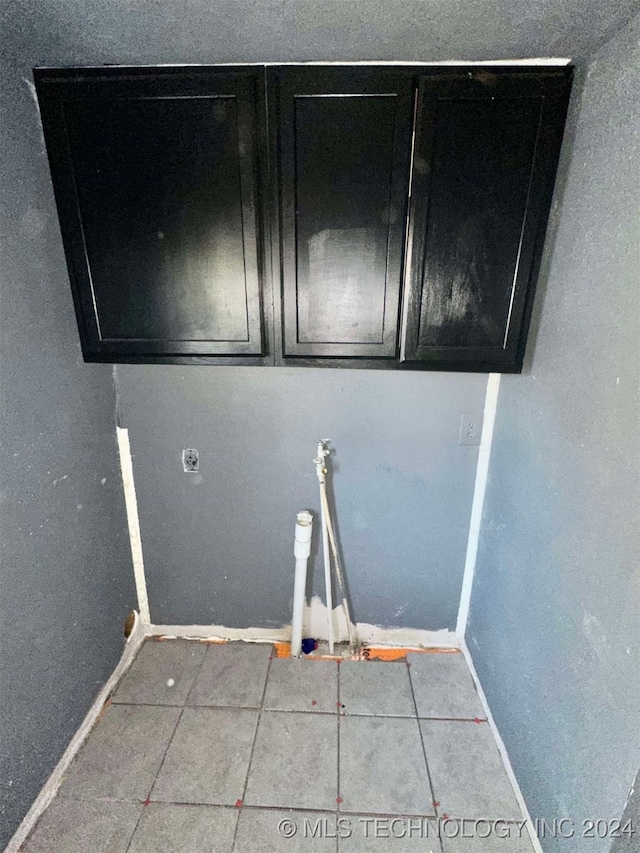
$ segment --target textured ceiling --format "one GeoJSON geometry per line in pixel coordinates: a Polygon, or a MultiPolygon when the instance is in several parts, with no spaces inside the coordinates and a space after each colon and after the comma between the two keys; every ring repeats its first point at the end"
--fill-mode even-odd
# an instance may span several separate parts
{"type": "Polygon", "coordinates": [[[506,59],[542,56],[558,56],[583,59],[640,10],[640,0],[48,0],[5,0],[0,15],[5,28],[15,35],[7,46],[17,64],[128,62],[136,63],[313,60],[418,60],[422,61],[506,59]]]}

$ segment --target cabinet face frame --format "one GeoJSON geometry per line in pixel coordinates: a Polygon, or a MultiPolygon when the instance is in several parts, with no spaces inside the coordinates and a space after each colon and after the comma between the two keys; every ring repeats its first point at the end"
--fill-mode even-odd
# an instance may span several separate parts
{"type": "Polygon", "coordinates": [[[34,72],[60,223],[84,358],[95,362],[259,364],[273,364],[273,309],[267,202],[268,196],[268,175],[265,115],[264,70],[262,66],[172,66],[159,68],[121,67],[63,69],[37,68],[34,72]],[[69,135],[65,118],[65,104],[83,99],[115,98],[127,99],[193,98],[232,97],[236,102],[243,227],[242,243],[246,261],[247,247],[252,253],[245,270],[248,341],[236,341],[106,338],[101,336],[69,135]]]}
{"type": "Polygon", "coordinates": [[[395,367],[397,363],[400,301],[407,207],[413,108],[413,83],[416,67],[373,66],[333,66],[275,67],[267,69],[272,183],[271,200],[272,246],[273,258],[279,261],[273,270],[275,313],[276,363],[304,366],[369,367],[377,365],[379,358],[385,366],[395,367]],[[337,98],[342,95],[346,98],[388,97],[394,99],[395,110],[392,149],[392,173],[389,196],[390,208],[397,211],[397,223],[389,223],[382,340],[376,343],[358,342],[299,342],[298,337],[297,225],[296,188],[295,102],[297,98],[337,98]]]}
{"type": "Polygon", "coordinates": [[[148,363],[270,365],[383,369],[521,372],[523,358],[573,74],[573,66],[475,66],[315,65],[177,66],[153,67],[39,68],[34,70],[41,111],[83,353],[86,361],[148,363]],[[417,208],[421,181],[416,179],[414,151],[403,191],[407,238],[401,242],[402,268],[397,285],[398,302],[385,305],[385,322],[397,322],[396,344],[387,335],[385,356],[363,344],[337,344],[329,353],[324,344],[304,344],[304,351],[292,355],[291,338],[287,344],[284,328],[283,267],[286,254],[282,239],[280,154],[282,141],[280,101],[281,74],[288,80],[298,79],[301,92],[315,88],[319,95],[327,89],[362,94],[364,79],[376,90],[385,79],[392,91],[396,87],[407,101],[407,121],[411,124],[416,109],[416,136],[426,113],[421,93],[444,86],[446,77],[452,90],[475,77],[479,82],[489,74],[539,85],[545,100],[534,173],[541,180],[523,236],[529,259],[527,276],[519,267],[505,348],[412,347],[411,340],[419,322],[418,284],[414,259],[420,214],[417,208]],[[224,76],[243,81],[240,90],[254,93],[252,122],[253,157],[251,175],[257,246],[259,287],[252,306],[259,323],[260,344],[245,355],[203,352],[200,340],[193,348],[176,346],[171,352],[161,345],[155,351],[129,352],[99,341],[90,322],[95,309],[87,295],[91,293],[90,275],[62,105],[65,97],[73,97],[83,86],[87,92],[107,82],[125,82],[139,92],[153,95],[166,86],[169,91],[211,91],[212,80],[224,81],[224,76]]]}
{"type": "Polygon", "coordinates": [[[405,265],[400,360],[403,366],[422,365],[423,369],[517,372],[521,371],[539,269],[569,100],[573,70],[572,66],[557,67],[490,66],[473,69],[431,69],[418,73],[415,131],[405,265]],[[500,97],[540,99],[539,119],[512,288],[510,308],[502,347],[476,346],[421,346],[418,339],[421,315],[426,242],[430,215],[430,193],[437,127],[437,105],[439,100],[479,101],[492,99],[492,92],[500,97]],[[427,167],[415,168],[419,159],[427,167]]]}

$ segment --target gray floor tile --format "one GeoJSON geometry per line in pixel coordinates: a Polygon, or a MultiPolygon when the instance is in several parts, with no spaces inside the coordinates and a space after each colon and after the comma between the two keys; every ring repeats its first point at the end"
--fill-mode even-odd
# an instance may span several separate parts
{"type": "Polygon", "coordinates": [[[440,811],[452,818],[521,820],[521,812],[488,723],[436,720],[421,720],[421,725],[427,758],[436,800],[440,802],[440,811]]]}
{"type": "Polygon", "coordinates": [[[464,656],[460,653],[408,653],[407,658],[419,717],[426,718],[473,719],[477,717],[483,719],[486,715],[478,695],[464,656]]]}
{"type": "Polygon", "coordinates": [[[261,717],[249,775],[245,802],[249,805],[307,809],[335,809],[337,795],[337,715],[307,714],[293,714],[276,711],[263,711],[261,717]]]}
{"type": "Polygon", "coordinates": [[[346,836],[346,831],[341,834],[338,844],[339,853],[441,853],[437,819],[424,817],[388,817],[365,815],[367,816],[348,816],[348,829],[350,834],[346,836]]]}
{"type": "Polygon", "coordinates": [[[263,707],[270,710],[286,710],[336,713],[338,697],[338,664],[333,661],[282,659],[276,659],[271,662],[263,707]]]}
{"type": "Polygon", "coordinates": [[[180,714],[179,708],[111,704],[92,732],[66,776],[60,789],[59,796],[69,796],[84,799],[95,797],[144,800],[148,795],[173,733],[180,714]]]}
{"type": "Polygon", "coordinates": [[[255,644],[236,642],[224,644],[213,644],[208,647],[202,666],[187,700],[187,705],[259,707],[262,700],[272,646],[268,644],[255,644]]]}
{"type": "Polygon", "coordinates": [[[451,829],[447,826],[442,827],[442,839],[443,853],[534,853],[534,849],[526,829],[514,824],[507,825],[499,824],[494,828],[483,822],[476,824],[466,820],[464,829],[459,823],[459,836],[467,835],[472,837],[446,837],[455,834],[457,830],[455,826],[451,829]],[[504,834],[509,833],[508,837],[500,837],[504,834]]]}
{"type": "Polygon", "coordinates": [[[361,715],[394,716],[415,716],[415,709],[407,665],[403,662],[353,661],[340,663],[340,695],[341,713],[361,715]]]}
{"type": "Polygon", "coordinates": [[[127,853],[231,853],[238,814],[238,809],[205,805],[196,805],[151,803],[144,811],[135,833],[130,847],[127,853]]]}
{"type": "Polygon", "coordinates": [[[206,647],[203,643],[178,640],[164,641],[147,640],[112,698],[112,702],[133,704],[140,703],[166,705],[182,705],[187,697],[206,651],[206,647]]]}
{"type": "Polygon", "coordinates": [[[240,815],[234,853],[336,853],[336,814],[327,813],[268,809],[242,808],[240,815]]]}
{"type": "Polygon", "coordinates": [[[244,709],[185,708],[151,794],[151,800],[164,802],[233,805],[242,798],[258,719],[258,711],[244,709]]]}
{"type": "Polygon", "coordinates": [[[125,853],[143,807],[139,804],[101,801],[81,801],[56,798],[45,812],[23,848],[24,853],[113,853],[125,853]]]}
{"type": "Polygon", "coordinates": [[[342,800],[341,810],[362,813],[427,815],[434,814],[431,793],[418,723],[415,719],[340,716],[340,796],[342,800]]]}

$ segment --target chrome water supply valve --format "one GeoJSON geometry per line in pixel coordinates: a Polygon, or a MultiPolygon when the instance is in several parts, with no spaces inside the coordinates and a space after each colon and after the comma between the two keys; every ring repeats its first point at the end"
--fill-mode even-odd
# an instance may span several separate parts
{"type": "Polygon", "coordinates": [[[325,458],[330,455],[330,449],[326,446],[330,441],[332,439],[325,439],[321,440],[318,440],[316,447],[316,458],[313,460],[316,467],[317,478],[320,483],[325,483],[325,476],[327,472],[327,468],[325,465],[325,458]]]}

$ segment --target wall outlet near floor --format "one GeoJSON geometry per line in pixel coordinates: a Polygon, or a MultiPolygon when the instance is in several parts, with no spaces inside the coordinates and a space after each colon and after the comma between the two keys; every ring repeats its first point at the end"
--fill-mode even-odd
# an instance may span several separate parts
{"type": "Polygon", "coordinates": [[[480,444],[483,418],[481,413],[463,413],[461,417],[459,436],[459,445],[476,446],[480,444]]]}
{"type": "Polygon", "coordinates": [[[185,472],[199,472],[199,457],[197,449],[183,449],[182,456],[183,468],[185,472]]]}

